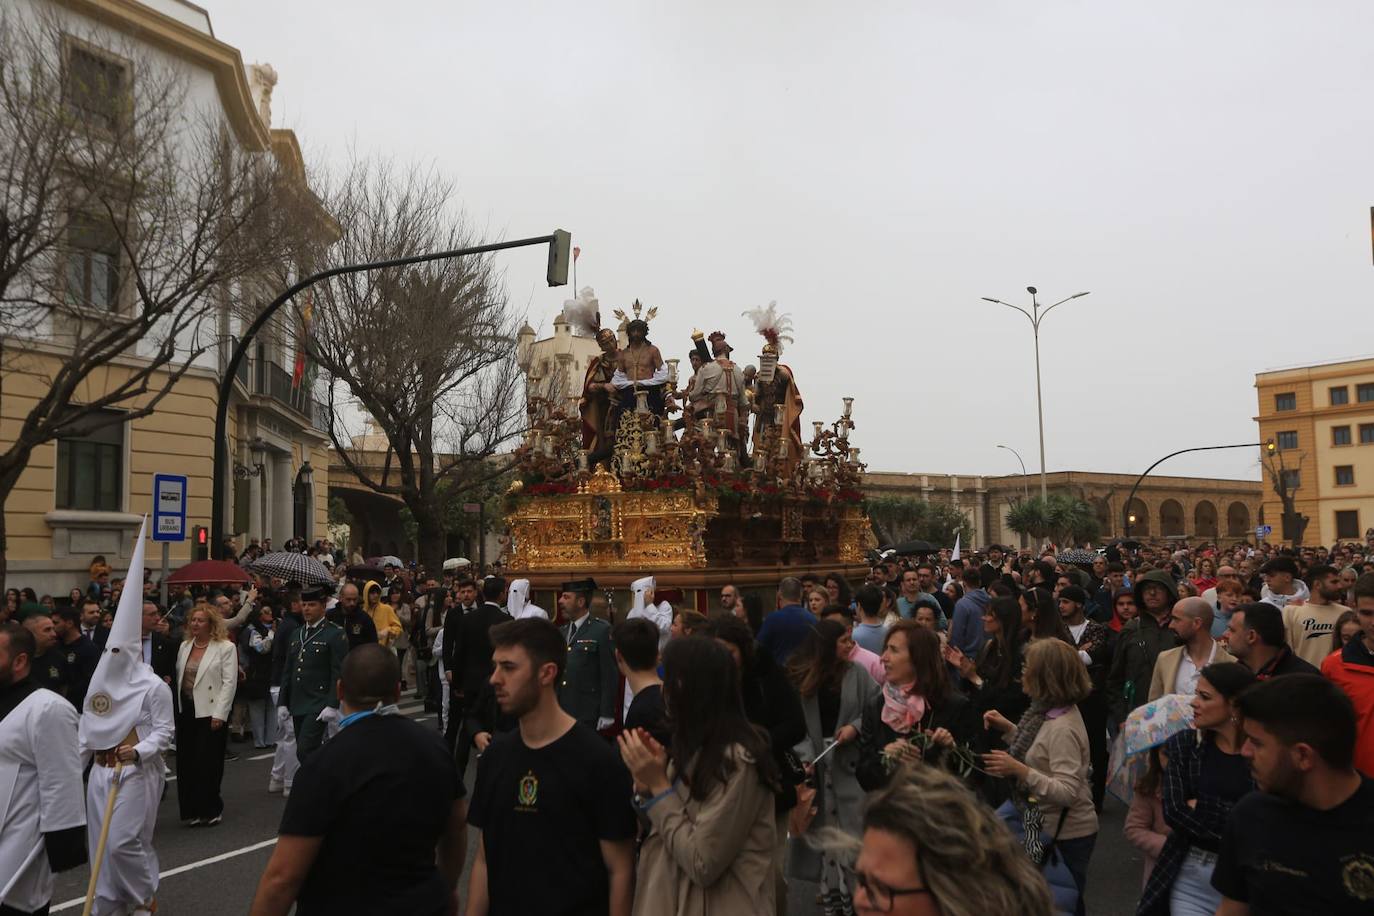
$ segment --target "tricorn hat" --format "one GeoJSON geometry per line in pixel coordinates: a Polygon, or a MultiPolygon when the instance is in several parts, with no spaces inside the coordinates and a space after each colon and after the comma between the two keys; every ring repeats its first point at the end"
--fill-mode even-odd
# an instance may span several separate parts
{"type": "Polygon", "coordinates": [[[589,594],[595,591],[597,587],[595,580],[589,577],[588,578],[566,581],[560,587],[560,591],[574,593],[589,594]]]}
{"type": "Polygon", "coordinates": [[[303,601],[327,601],[334,593],[334,589],[331,585],[315,584],[302,587],[300,591],[300,599],[303,601]]]}

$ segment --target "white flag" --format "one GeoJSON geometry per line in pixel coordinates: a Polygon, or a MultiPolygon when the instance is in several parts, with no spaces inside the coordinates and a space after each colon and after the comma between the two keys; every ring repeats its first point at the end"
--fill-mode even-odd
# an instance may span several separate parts
{"type": "Polygon", "coordinates": [[[147,520],[146,515],[142,522],[108,640],[88,687],[79,726],[80,743],[84,750],[105,750],[118,746],[132,731],[140,715],[144,697],[150,684],[165,686],[142,657],[142,616],[145,543],[147,520]]]}
{"type": "Polygon", "coordinates": [[[958,561],[961,557],[960,544],[961,532],[956,534],[956,541],[951,556],[951,561],[958,561]]]}

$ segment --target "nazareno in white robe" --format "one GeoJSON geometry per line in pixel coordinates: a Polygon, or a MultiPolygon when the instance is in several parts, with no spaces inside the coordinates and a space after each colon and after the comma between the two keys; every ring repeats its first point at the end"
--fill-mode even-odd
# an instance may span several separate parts
{"type": "MultiPolygon", "coordinates": [[[[134,728],[138,739],[135,747],[140,761],[125,764],[120,774],[120,786],[114,807],[105,854],[96,889],[94,914],[121,913],[130,906],[146,906],[154,899],[158,887],[159,863],[153,842],[156,819],[165,784],[165,771],[162,754],[170,745],[174,731],[173,699],[169,687],[160,681],[149,681],[134,728]]],[[[86,797],[89,853],[93,868],[106,804],[114,779],[114,767],[92,766],[86,797]]],[[[103,748],[81,746],[83,757],[103,748]]]]}
{"type": "Polygon", "coordinates": [[[78,715],[69,702],[54,692],[40,687],[23,700],[0,723],[0,902],[22,911],[37,911],[51,901],[54,883],[42,834],[82,826],[85,822],[77,733],[78,715]]]}

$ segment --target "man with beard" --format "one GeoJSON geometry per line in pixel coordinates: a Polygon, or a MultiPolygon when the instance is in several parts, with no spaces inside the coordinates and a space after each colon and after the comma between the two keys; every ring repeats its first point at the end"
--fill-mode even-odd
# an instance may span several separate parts
{"type": "Polygon", "coordinates": [[[101,652],[82,632],[80,626],[81,613],[78,609],[71,607],[58,607],[53,614],[53,621],[61,652],[68,671],[68,684],[67,699],[78,709],[82,708],[87,687],[99,661],[101,652]]]}
{"type": "Polygon", "coordinates": [[[657,347],[647,340],[648,326],[646,321],[637,317],[628,322],[625,327],[629,346],[617,353],[612,384],[619,393],[619,410],[621,414],[635,410],[637,390],[647,391],[649,411],[660,418],[666,416],[665,388],[668,378],[667,368],[657,347]]]}
{"type": "Polygon", "coordinates": [[[1307,602],[1289,602],[1282,610],[1288,645],[1299,657],[1318,668],[1332,649],[1332,636],[1336,622],[1348,609],[1342,602],[1345,597],[1345,590],[1340,581],[1340,574],[1332,565],[1316,565],[1309,569],[1307,578],[1311,594],[1307,602]]]}
{"type": "Polygon", "coordinates": [[[733,584],[727,584],[722,587],[720,595],[720,610],[724,613],[734,616],[743,616],[743,608],[738,587],[733,584]]]}
{"type": "Polygon", "coordinates": [[[359,588],[350,582],[343,585],[339,590],[337,605],[327,613],[329,621],[343,628],[350,649],[363,644],[378,642],[376,625],[360,605],[359,588]]]}
{"type": "Polygon", "coordinates": [[[83,803],[81,762],[78,745],[78,713],[65,699],[41,687],[30,675],[30,663],[37,650],[32,632],[15,622],[0,623],[0,782],[7,790],[0,800],[0,912],[17,913],[47,912],[54,890],[54,873],[75,867],[87,861],[86,811],[83,803]]]}
{"type": "Polygon", "coordinates": [[[471,916],[523,916],[530,913],[601,913],[629,916],[633,898],[635,816],[629,803],[633,784],[612,746],[562,709],[558,693],[567,654],[566,641],[552,622],[531,618],[504,623],[490,629],[494,667],[491,679],[500,711],[519,720],[517,730],[493,737],[479,761],[468,819],[481,833],[469,879],[466,912],[471,916]],[[530,863],[538,863],[538,880],[531,880],[530,863]]]}
{"type": "Polygon", "coordinates": [[[1172,607],[1177,599],[1177,588],[1172,577],[1164,570],[1152,570],[1137,578],[1133,588],[1139,615],[1124,626],[1117,641],[1107,682],[1107,694],[1110,707],[1109,722],[1118,728],[1130,711],[1147,702],[1149,687],[1155,665],[1160,653],[1177,645],[1177,637],[1168,627],[1172,607]]]}
{"type": "Polygon", "coordinates": [[[578,407],[582,423],[582,447],[588,451],[590,461],[594,463],[610,457],[614,442],[614,435],[608,424],[616,388],[612,381],[619,359],[616,335],[610,328],[599,328],[594,336],[602,352],[590,360],[584,378],[584,385],[578,407]]]}
{"type": "Polygon", "coordinates": [[[1241,750],[1260,791],[1250,793],[1237,802],[1223,828],[1211,884],[1224,896],[1217,914],[1239,916],[1252,912],[1344,914],[1368,914],[1374,902],[1374,807],[1374,781],[1362,775],[1353,764],[1356,735],[1355,717],[1348,697],[1335,685],[1318,675],[1296,674],[1259,683],[1241,694],[1238,703],[1245,737],[1241,750]]]}

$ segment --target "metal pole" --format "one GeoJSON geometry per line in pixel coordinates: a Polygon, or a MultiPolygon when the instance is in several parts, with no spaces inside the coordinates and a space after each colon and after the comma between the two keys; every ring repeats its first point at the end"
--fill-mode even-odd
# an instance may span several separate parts
{"type": "Polygon", "coordinates": [[[479,502],[479,528],[478,533],[479,555],[479,564],[485,573],[486,564],[485,559],[485,533],[484,514],[485,502],[479,502]]]}
{"type": "Polygon", "coordinates": [[[168,603],[169,589],[167,580],[169,573],[169,558],[170,542],[163,541],[161,547],[161,569],[160,592],[161,604],[164,614],[168,608],[168,603]]]}
{"type": "Polygon", "coordinates": [[[1037,407],[1039,430],[1040,473],[1040,484],[1042,504],[1047,504],[1047,483],[1044,436],[1043,407],[1041,384],[1040,354],[1038,340],[1038,331],[1039,323],[1038,318],[1033,322],[1033,331],[1035,346],[1036,379],[1037,389],[1037,407]]]}
{"type": "Polygon", "coordinates": [[[1010,451],[1017,459],[1021,467],[1023,476],[1023,500],[1028,501],[1029,497],[1028,480],[1028,474],[1023,460],[1018,451],[1006,445],[998,445],[997,447],[1010,451]]]}
{"type": "Polygon", "coordinates": [[[520,247],[555,243],[556,235],[543,236],[373,262],[340,266],[315,273],[295,283],[265,307],[256,317],[232,352],[223,373],[218,390],[214,437],[214,452],[210,551],[213,558],[223,559],[225,496],[228,472],[227,412],[235,374],[251,342],[280,307],[304,289],[322,280],[340,275],[423,263],[520,247]]]}
{"type": "Polygon", "coordinates": [[[1157,466],[1170,458],[1186,453],[1209,450],[1262,447],[1266,443],[1243,443],[1230,445],[1221,445],[1187,448],[1173,452],[1164,456],[1153,463],[1138,477],[1129,493],[1125,502],[1123,512],[1125,537],[1130,535],[1130,510],[1131,504],[1140,485],[1148,474],[1157,466]]]}

